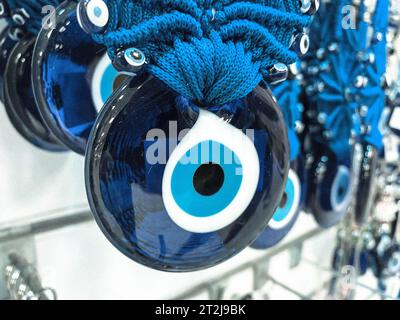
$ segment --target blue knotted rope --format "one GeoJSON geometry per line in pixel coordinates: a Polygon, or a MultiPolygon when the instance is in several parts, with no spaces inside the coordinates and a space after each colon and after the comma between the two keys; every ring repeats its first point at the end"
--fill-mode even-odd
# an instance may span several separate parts
{"type": "Polygon", "coordinates": [[[17,27],[22,27],[28,34],[35,35],[39,32],[42,27],[42,21],[44,17],[45,13],[41,13],[44,7],[50,5],[55,8],[59,6],[64,0],[6,0],[10,11],[12,14],[16,13],[17,9],[23,8],[29,16],[25,24],[21,26],[11,19],[7,22],[12,26],[17,27]]]}
{"type": "Polygon", "coordinates": [[[301,14],[299,0],[256,0],[250,1],[216,0],[143,0],[139,1],[127,0],[105,0],[110,12],[110,19],[105,33],[93,35],[96,41],[108,47],[110,57],[113,58],[119,48],[135,47],[143,51],[149,62],[148,71],[163,81],[174,90],[188,99],[207,105],[221,105],[242,98],[252,91],[268,73],[269,68],[279,62],[291,65],[297,60],[297,53],[289,49],[293,34],[300,32],[309,25],[310,18],[301,14]]]}
{"type": "Polygon", "coordinates": [[[352,0],[342,0],[322,5],[311,27],[311,48],[306,70],[306,78],[309,90],[314,88],[314,92],[308,92],[310,106],[324,134],[320,136],[314,135],[314,138],[323,143],[327,143],[340,161],[348,161],[353,146],[348,142],[352,138],[356,138],[359,142],[366,141],[380,149],[382,141],[378,126],[379,121],[384,105],[384,92],[381,80],[386,68],[386,37],[388,0],[378,1],[371,26],[375,36],[380,32],[383,39],[377,43],[368,44],[369,26],[361,18],[367,8],[361,3],[356,20],[356,29],[345,29],[342,25],[343,14],[342,9],[347,5],[352,5],[352,0]],[[361,55],[365,55],[371,52],[374,53],[375,61],[363,63],[357,58],[361,55]],[[367,85],[357,89],[355,84],[358,76],[365,77],[368,81],[367,85]],[[362,106],[368,106],[368,115],[361,117],[359,115],[362,106]],[[317,54],[320,48],[324,48],[326,57],[318,58],[317,54]],[[339,46],[333,53],[328,52],[329,46],[335,43],[339,46]],[[316,67],[321,69],[315,74],[312,70],[316,67]],[[330,66],[326,69],[320,68],[324,66],[330,66]],[[318,89],[323,85],[322,91],[318,89]]]}

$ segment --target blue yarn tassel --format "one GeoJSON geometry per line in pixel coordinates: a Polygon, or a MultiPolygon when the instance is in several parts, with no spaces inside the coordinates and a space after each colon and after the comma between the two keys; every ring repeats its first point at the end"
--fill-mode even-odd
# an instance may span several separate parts
{"type": "Polygon", "coordinates": [[[106,0],[110,13],[110,20],[104,34],[93,35],[96,41],[109,47],[109,54],[112,59],[119,48],[135,47],[143,51],[149,62],[148,71],[166,83],[169,87],[185,97],[206,106],[222,105],[244,97],[252,91],[268,73],[268,69],[276,63],[293,64],[297,58],[297,53],[289,49],[293,34],[300,32],[309,25],[310,18],[301,14],[299,2],[295,0],[278,1],[274,0],[255,1],[209,0],[198,1],[184,0],[146,0],[138,1],[106,0]]]}
{"type": "MultiPolygon", "coordinates": [[[[23,8],[29,16],[24,26],[22,26],[25,32],[31,35],[37,35],[42,27],[42,21],[46,13],[43,13],[42,11],[44,7],[49,5],[55,8],[61,4],[64,0],[6,0],[8,6],[11,13],[15,13],[17,9],[23,8]]],[[[10,18],[9,25],[20,28],[21,26],[17,24],[10,18]]]]}

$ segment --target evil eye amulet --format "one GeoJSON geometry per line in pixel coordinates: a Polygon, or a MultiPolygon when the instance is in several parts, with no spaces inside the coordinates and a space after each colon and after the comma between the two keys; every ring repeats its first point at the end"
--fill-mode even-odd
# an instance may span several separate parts
{"type": "Polygon", "coordinates": [[[122,85],[102,110],[92,132],[87,151],[85,173],[86,185],[89,202],[97,222],[108,239],[123,253],[137,262],[158,270],[179,272],[199,270],[216,265],[232,257],[252,243],[267,225],[282,197],[288,171],[289,153],[283,116],[270,92],[259,87],[245,98],[221,107],[202,109],[169,89],[159,79],[143,74],[122,85]]]}
{"type": "Polygon", "coordinates": [[[54,136],[45,125],[41,116],[37,108],[33,94],[31,79],[31,65],[33,49],[35,38],[21,40],[14,48],[10,54],[4,75],[4,103],[7,114],[14,127],[27,141],[40,148],[45,150],[54,152],[65,151],[66,149],[54,136]]]}
{"type": "Polygon", "coordinates": [[[284,193],[278,207],[270,221],[267,227],[251,246],[254,249],[266,249],[272,247],[278,243],[287,235],[294,225],[299,215],[300,209],[302,188],[300,180],[297,174],[294,170],[290,169],[284,193]]]}
{"type": "Polygon", "coordinates": [[[40,111],[46,124],[58,139],[69,148],[79,154],[85,154],[88,137],[98,113],[114,90],[123,80],[113,66],[103,47],[98,44],[80,28],[76,13],[76,2],[65,2],[58,7],[56,11],[57,16],[55,28],[43,28],[39,34],[37,39],[33,56],[32,73],[32,81],[36,100],[40,111]]]}
{"type": "Polygon", "coordinates": [[[316,220],[321,227],[328,228],[340,222],[347,213],[350,203],[352,195],[352,186],[353,178],[351,164],[339,162],[333,153],[326,147],[314,142],[313,148],[314,162],[307,174],[308,187],[307,194],[307,206],[312,212],[316,220]]]}

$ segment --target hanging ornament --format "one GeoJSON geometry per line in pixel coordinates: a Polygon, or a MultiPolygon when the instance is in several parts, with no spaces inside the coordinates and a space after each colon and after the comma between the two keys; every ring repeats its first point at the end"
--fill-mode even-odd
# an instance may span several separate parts
{"type": "MultiPolygon", "coordinates": [[[[319,45],[313,47],[304,65],[306,84],[305,88],[308,143],[307,157],[308,175],[308,192],[307,206],[313,213],[318,223],[324,227],[329,227],[339,222],[349,210],[350,205],[355,188],[359,180],[360,167],[358,161],[364,157],[361,135],[370,133],[363,121],[360,111],[373,100],[376,101],[376,112],[382,112],[382,91],[380,85],[376,85],[376,79],[370,82],[367,70],[376,62],[375,57],[369,50],[371,39],[371,11],[375,10],[361,2],[355,7],[357,16],[357,28],[343,28],[342,9],[344,5],[353,5],[351,1],[344,0],[333,3],[324,3],[312,26],[312,43],[319,45]]],[[[369,123],[380,116],[369,112],[370,118],[369,123]]],[[[374,135],[378,131],[374,129],[374,135]]]]}
{"type": "Polygon", "coordinates": [[[86,156],[86,185],[89,202],[97,222],[108,239],[122,252],[135,261],[155,269],[167,271],[191,271],[211,267],[230,258],[248,246],[266,226],[281,201],[289,169],[289,150],[286,129],[281,110],[269,89],[258,86],[263,78],[271,83],[284,79],[287,74],[285,66],[294,63],[298,54],[304,54],[309,40],[302,30],[309,25],[309,16],[302,14],[298,1],[287,1],[270,7],[259,3],[213,1],[213,3],[178,2],[94,1],[80,1],[78,15],[84,30],[92,32],[95,41],[106,45],[114,66],[120,72],[135,76],[114,93],[100,113],[91,133],[86,156]],[[105,9],[104,3],[108,9],[108,24],[101,16],[105,9]],[[129,11],[130,15],[114,13],[129,11]]]}
{"type": "Polygon", "coordinates": [[[291,170],[290,169],[284,193],[278,208],[271,219],[267,227],[251,246],[253,249],[266,249],[275,245],[285,237],[293,227],[300,213],[305,196],[304,178],[305,174],[304,169],[304,160],[300,152],[300,143],[298,135],[302,132],[301,116],[303,108],[302,104],[299,102],[301,74],[298,73],[298,69],[296,63],[290,67],[288,80],[273,87],[273,92],[284,115],[286,126],[287,124],[290,149],[291,170]]]}
{"type": "MultiPolygon", "coordinates": [[[[55,25],[51,26],[50,17],[48,22],[38,35],[33,55],[32,76],[33,90],[39,110],[46,124],[57,138],[70,149],[80,154],[84,155],[89,134],[99,111],[113,92],[126,77],[117,72],[106,53],[105,47],[97,43],[79,27],[85,22],[78,20],[78,10],[76,2],[63,2],[55,11],[55,25]]],[[[99,18],[93,13],[93,19],[102,19],[99,18]]],[[[105,18],[109,15],[104,12],[105,18]]],[[[93,0],[89,7],[93,6],[93,0]]]]}
{"type": "Polygon", "coordinates": [[[65,147],[58,141],[44,123],[42,118],[37,108],[33,94],[31,79],[31,68],[32,54],[35,42],[37,32],[41,25],[41,15],[34,3],[18,0],[12,0],[2,3],[7,3],[9,9],[10,17],[9,21],[12,38],[16,43],[14,47],[9,53],[3,78],[4,80],[4,105],[11,122],[16,129],[27,141],[40,148],[49,151],[55,152],[66,151],[65,147]]]}

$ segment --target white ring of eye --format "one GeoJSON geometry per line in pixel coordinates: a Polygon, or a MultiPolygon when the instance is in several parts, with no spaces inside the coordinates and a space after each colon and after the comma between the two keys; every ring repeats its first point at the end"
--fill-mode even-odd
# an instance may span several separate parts
{"type": "Polygon", "coordinates": [[[352,193],[351,192],[351,187],[350,174],[349,169],[345,166],[339,166],[337,175],[336,176],[332,185],[332,187],[330,197],[332,208],[336,211],[341,211],[345,210],[348,206],[351,200],[352,193]],[[346,175],[349,176],[349,185],[346,192],[347,192],[343,200],[340,202],[337,201],[337,193],[340,187],[341,179],[342,175],[346,175]]]}
{"type": "Polygon", "coordinates": [[[105,2],[101,0],[91,0],[87,3],[86,10],[87,16],[89,20],[93,25],[97,27],[102,28],[106,26],[109,20],[109,11],[107,6],[105,2]],[[95,14],[95,11],[98,7],[101,11],[100,17],[95,14]]]}
{"type": "Polygon", "coordinates": [[[95,107],[98,113],[102,109],[106,101],[103,101],[102,94],[102,80],[105,73],[109,66],[112,65],[111,59],[109,58],[107,54],[105,54],[99,61],[94,71],[91,83],[91,87],[92,99],[95,107]]]}
{"type": "Polygon", "coordinates": [[[300,46],[300,51],[302,55],[305,55],[309,50],[310,43],[309,38],[310,37],[306,34],[305,34],[301,37],[300,46]]]}
{"type": "Polygon", "coordinates": [[[258,154],[252,140],[238,129],[227,123],[221,118],[208,111],[200,110],[199,117],[194,126],[182,140],[172,153],[169,159],[164,172],[162,184],[162,193],[164,205],[169,216],[178,226],[187,231],[195,233],[205,233],[214,232],[223,228],[229,225],[239,218],[245,211],[252,200],[256,192],[260,174],[260,168],[258,154]],[[174,199],[171,188],[171,182],[174,169],[186,152],[202,142],[208,140],[214,141],[223,145],[233,151],[240,160],[242,165],[242,181],[238,193],[229,205],[218,213],[209,217],[196,217],[189,214],[181,209],[174,199]]]}
{"type": "Polygon", "coordinates": [[[282,229],[288,225],[290,223],[297,212],[300,204],[300,197],[301,191],[300,193],[301,188],[300,181],[297,174],[292,170],[290,170],[289,173],[288,177],[288,181],[292,181],[294,189],[294,195],[292,207],[291,207],[289,212],[286,217],[282,220],[281,221],[277,221],[272,218],[269,223],[268,226],[272,229],[277,230],[282,229]]]}

